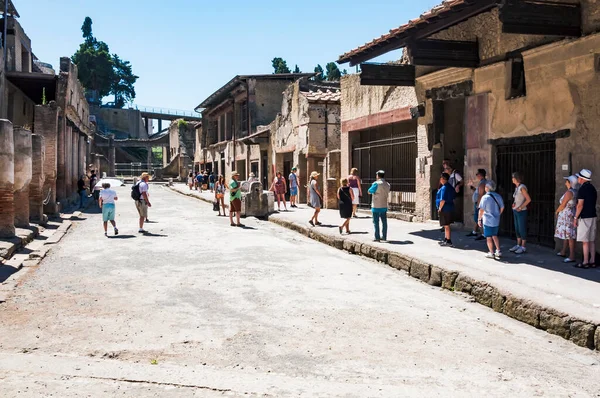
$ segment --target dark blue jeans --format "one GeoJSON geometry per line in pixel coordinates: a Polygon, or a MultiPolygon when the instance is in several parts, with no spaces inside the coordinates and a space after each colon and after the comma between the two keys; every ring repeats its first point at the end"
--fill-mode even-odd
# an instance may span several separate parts
{"type": "Polygon", "coordinates": [[[514,224],[516,236],[519,239],[527,240],[527,210],[525,210],[518,212],[514,210],[513,211],[514,224]]]}
{"type": "Polygon", "coordinates": [[[375,235],[375,240],[379,240],[383,238],[383,240],[387,240],[387,212],[372,212],[375,235]],[[380,219],[382,226],[382,234],[380,234],[380,227],[379,223],[380,219]]]}
{"type": "Polygon", "coordinates": [[[79,192],[80,198],[80,207],[83,208],[85,203],[85,199],[87,196],[87,192],[84,190],[83,190],[79,192]]]}

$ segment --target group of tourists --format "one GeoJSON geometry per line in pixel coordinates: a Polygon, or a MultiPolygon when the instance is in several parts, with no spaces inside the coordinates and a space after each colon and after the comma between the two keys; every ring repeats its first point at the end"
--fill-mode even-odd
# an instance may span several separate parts
{"type": "MultiPolygon", "coordinates": [[[[555,233],[556,238],[563,240],[563,247],[556,255],[564,258],[563,263],[573,263],[576,268],[596,268],[595,259],[595,245],[597,216],[596,212],[597,192],[591,182],[592,172],[584,168],[577,174],[564,178],[566,189],[555,212],[557,219],[555,233]],[[577,240],[583,244],[583,261],[578,263],[575,258],[575,249],[577,240]]],[[[486,257],[492,259],[500,259],[502,255],[498,236],[500,227],[501,217],[505,210],[505,205],[501,195],[496,192],[496,182],[487,179],[486,169],[477,169],[475,184],[471,184],[473,207],[473,219],[475,227],[467,236],[480,240],[486,240],[488,251],[486,257]]],[[[451,166],[450,162],[445,161],[436,198],[436,206],[444,236],[440,242],[441,246],[453,247],[450,227],[454,220],[455,209],[454,202],[464,181],[461,175],[451,166]]],[[[509,251],[518,255],[526,253],[528,211],[532,201],[522,173],[515,171],[512,175],[512,182],[514,186],[513,199],[511,205],[516,244],[509,251]]]]}
{"type": "Polygon", "coordinates": [[[204,190],[210,190],[210,192],[214,192],[215,182],[215,176],[213,172],[209,172],[205,170],[205,171],[196,172],[196,171],[189,173],[187,179],[187,183],[190,190],[198,190],[201,192],[204,190]]]}

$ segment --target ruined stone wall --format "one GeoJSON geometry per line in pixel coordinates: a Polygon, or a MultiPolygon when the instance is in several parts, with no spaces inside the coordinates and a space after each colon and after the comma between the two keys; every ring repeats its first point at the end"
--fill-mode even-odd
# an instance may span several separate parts
{"type": "MultiPolygon", "coordinates": [[[[290,81],[284,80],[259,80],[255,81],[254,92],[250,91],[251,97],[250,105],[251,113],[251,119],[252,131],[256,131],[256,127],[267,125],[272,122],[281,109],[283,93],[290,84],[290,81]]],[[[248,83],[252,85],[252,78],[248,83]]]]}
{"type": "Polygon", "coordinates": [[[148,139],[148,132],[145,127],[140,111],[135,109],[126,109],[102,108],[95,106],[91,108],[93,113],[97,118],[98,122],[101,126],[104,132],[116,132],[122,135],[126,135],[130,138],[135,138],[148,139]]]}
{"type": "Polygon", "coordinates": [[[338,104],[331,104],[311,103],[308,110],[309,125],[308,138],[308,145],[307,154],[313,154],[326,155],[328,151],[339,150],[340,146],[341,127],[340,118],[341,106],[338,104]]]}
{"type": "Polygon", "coordinates": [[[14,139],[13,126],[11,122],[4,119],[0,119],[0,238],[9,238],[13,236],[15,232],[14,219],[14,139]]]}
{"type": "Polygon", "coordinates": [[[32,136],[32,173],[29,194],[29,199],[30,221],[39,223],[43,221],[44,217],[44,188],[44,174],[45,146],[44,137],[40,135],[34,134],[32,136]]]}
{"type": "Polygon", "coordinates": [[[14,136],[14,218],[15,226],[21,228],[25,228],[29,227],[29,218],[30,214],[29,207],[29,187],[32,176],[32,135],[30,131],[20,127],[15,127],[13,132],[14,136]]]}
{"type": "Polygon", "coordinates": [[[30,128],[33,126],[34,112],[35,103],[30,99],[20,90],[6,79],[5,83],[6,89],[4,93],[4,98],[7,108],[7,118],[12,122],[14,126],[18,126],[30,128]]]}

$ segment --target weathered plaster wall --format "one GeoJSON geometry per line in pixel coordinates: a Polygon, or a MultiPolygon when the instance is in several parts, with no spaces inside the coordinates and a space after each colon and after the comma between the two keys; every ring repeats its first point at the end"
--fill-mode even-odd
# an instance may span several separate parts
{"type": "Polygon", "coordinates": [[[253,132],[255,131],[256,127],[270,124],[274,119],[281,109],[283,93],[290,84],[290,81],[284,80],[259,80],[256,82],[253,99],[253,101],[251,96],[251,113],[252,111],[251,123],[253,132]]]}
{"type": "Polygon", "coordinates": [[[32,176],[32,136],[31,131],[20,127],[14,127],[14,209],[15,227],[25,228],[29,227],[29,187],[32,176]]]}
{"type": "Polygon", "coordinates": [[[360,86],[360,75],[356,74],[342,76],[341,83],[341,121],[343,122],[383,112],[404,108],[416,106],[417,102],[415,94],[414,88],[410,87],[368,86],[360,86]]]}
{"type": "Polygon", "coordinates": [[[149,137],[139,110],[129,109],[100,108],[96,106],[91,109],[97,118],[99,124],[104,132],[114,133],[115,132],[128,136],[131,138],[140,138],[145,139],[149,137]]]}
{"type": "Polygon", "coordinates": [[[15,232],[14,219],[14,139],[13,126],[11,122],[4,119],[0,119],[0,238],[9,238],[13,236],[15,232]]]}
{"type": "Polygon", "coordinates": [[[19,126],[31,128],[33,125],[35,103],[20,90],[6,79],[5,84],[6,90],[4,93],[4,98],[7,108],[7,117],[15,126],[19,126]]]}

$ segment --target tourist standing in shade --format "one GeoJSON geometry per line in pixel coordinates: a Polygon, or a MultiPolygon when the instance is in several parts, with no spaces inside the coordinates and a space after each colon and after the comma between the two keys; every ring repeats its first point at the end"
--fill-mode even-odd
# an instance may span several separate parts
{"type": "Polygon", "coordinates": [[[571,263],[575,262],[575,247],[577,235],[577,228],[574,222],[576,212],[578,179],[576,175],[565,177],[566,192],[561,197],[559,206],[556,210],[557,219],[555,233],[556,238],[563,240],[563,246],[561,251],[557,255],[561,257],[566,257],[563,262],[566,263],[571,263]],[[569,256],[565,255],[569,247],[569,256]]]}
{"type": "Polygon", "coordinates": [[[226,191],[227,186],[226,188],[225,178],[221,175],[219,175],[215,186],[215,197],[216,201],[220,204],[219,208],[219,212],[218,216],[221,216],[221,207],[223,210],[223,216],[226,217],[225,203],[224,198],[226,191]]]}
{"type": "Polygon", "coordinates": [[[499,234],[500,219],[505,207],[502,197],[495,192],[496,188],[496,184],[492,181],[487,181],[485,188],[485,194],[480,199],[478,214],[478,224],[483,230],[483,235],[487,241],[487,244],[489,251],[486,255],[487,258],[498,259],[502,256],[498,234],[499,234]]]}
{"type": "Polygon", "coordinates": [[[485,239],[480,230],[479,221],[479,208],[480,202],[482,198],[486,193],[486,185],[488,181],[486,178],[486,170],[482,169],[478,169],[476,176],[476,181],[475,186],[472,186],[473,192],[472,198],[474,209],[474,217],[473,217],[475,225],[473,231],[466,236],[471,237],[475,236],[477,238],[474,240],[481,240],[485,239]]]}
{"type": "Polygon", "coordinates": [[[322,206],[322,196],[319,187],[318,180],[319,172],[313,171],[310,176],[309,198],[311,206],[315,209],[312,217],[309,221],[309,225],[314,226],[316,225],[319,226],[323,224],[318,221],[318,217],[322,206]]]}
{"type": "Polygon", "coordinates": [[[583,262],[576,265],[577,268],[596,268],[595,259],[595,246],[597,223],[596,203],[597,201],[597,190],[591,183],[592,171],[583,168],[577,175],[579,184],[581,184],[577,194],[577,205],[574,223],[577,227],[577,241],[583,242],[583,262]]]}
{"type": "Polygon", "coordinates": [[[86,176],[82,175],[77,182],[78,188],[78,192],[80,200],[80,208],[83,208],[85,203],[85,199],[87,195],[84,178],[86,176]]]}
{"type": "Polygon", "coordinates": [[[290,207],[293,208],[297,208],[298,188],[298,177],[296,173],[298,168],[294,167],[293,167],[290,173],[288,178],[290,191],[290,207]]]}
{"type": "Polygon", "coordinates": [[[229,184],[230,196],[230,205],[229,209],[230,225],[234,227],[244,227],[244,225],[240,223],[241,209],[241,200],[242,198],[241,185],[239,182],[239,172],[232,172],[232,179],[229,184]],[[237,223],[233,223],[233,216],[235,213],[237,223]]]}
{"type": "Polygon", "coordinates": [[[510,251],[519,254],[526,253],[527,225],[528,205],[532,202],[527,189],[527,188],[523,183],[523,175],[519,172],[514,172],[512,176],[512,181],[516,188],[513,195],[513,202],[512,206],[515,232],[517,239],[517,244],[510,249],[510,251]]]}
{"type": "Polygon", "coordinates": [[[388,198],[391,187],[389,183],[385,179],[385,170],[379,170],[376,174],[376,180],[369,189],[368,192],[372,195],[371,208],[374,227],[374,241],[378,242],[383,241],[387,241],[387,235],[388,229],[387,220],[388,198]],[[380,229],[380,220],[381,222],[381,232],[380,229]]]}
{"type": "Polygon", "coordinates": [[[450,227],[453,221],[454,201],[456,194],[455,190],[449,182],[450,177],[448,173],[442,173],[440,179],[440,184],[441,186],[438,190],[436,197],[436,205],[438,210],[440,226],[444,229],[444,238],[442,242],[440,242],[441,246],[445,246],[454,247],[451,238],[451,229],[450,227]]]}
{"type": "Polygon", "coordinates": [[[356,213],[360,202],[360,197],[362,197],[362,193],[361,180],[358,175],[358,168],[352,168],[348,177],[349,186],[353,191],[354,198],[353,201],[353,210],[352,215],[355,219],[357,217],[356,213]]]}
{"type": "Polygon", "coordinates": [[[278,207],[278,211],[281,211],[280,207],[282,201],[284,205],[285,211],[287,211],[287,207],[285,197],[287,190],[285,178],[283,177],[281,172],[278,171],[275,177],[271,186],[270,190],[274,192],[277,201],[278,207]]]}
{"type": "Polygon", "coordinates": [[[353,202],[354,194],[353,190],[348,186],[348,179],[344,177],[341,181],[341,186],[337,192],[337,196],[339,205],[339,209],[340,217],[345,220],[343,224],[338,227],[341,235],[345,227],[347,233],[351,234],[349,226],[352,215],[353,202]]]}
{"type": "Polygon", "coordinates": [[[105,236],[107,236],[107,226],[109,221],[114,229],[114,234],[118,235],[119,232],[116,223],[115,219],[116,213],[115,201],[118,200],[117,194],[114,190],[110,189],[110,184],[105,182],[102,186],[102,190],[99,197],[99,205],[102,210],[104,233],[105,236]]]}

